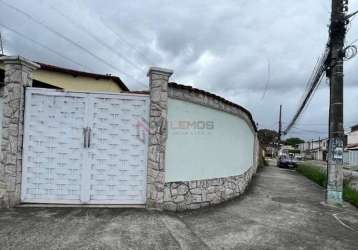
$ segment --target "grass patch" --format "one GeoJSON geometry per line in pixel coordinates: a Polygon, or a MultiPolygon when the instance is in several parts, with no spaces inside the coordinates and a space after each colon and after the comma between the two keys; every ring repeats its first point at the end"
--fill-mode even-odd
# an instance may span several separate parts
{"type": "Polygon", "coordinates": [[[348,202],[349,202],[355,206],[358,207],[358,191],[353,189],[346,183],[344,183],[343,192],[343,199],[348,202]]]}
{"type": "Polygon", "coordinates": [[[327,178],[325,173],[323,172],[318,168],[314,166],[306,164],[300,164],[299,166],[298,164],[297,171],[300,173],[318,184],[323,187],[327,186],[326,185],[326,180],[327,178]]]}
{"type": "MultiPolygon", "coordinates": [[[[326,183],[327,179],[326,173],[320,170],[320,168],[313,165],[307,164],[299,164],[297,168],[297,172],[301,173],[304,176],[318,184],[323,187],[326,187],[326,183]]],[[[348,202],[349,202],[355,206],[358,207],[358,191],[351,188],[348,184],[348,183],[344,182],[343,191],[343,199],[348,202]]]]}

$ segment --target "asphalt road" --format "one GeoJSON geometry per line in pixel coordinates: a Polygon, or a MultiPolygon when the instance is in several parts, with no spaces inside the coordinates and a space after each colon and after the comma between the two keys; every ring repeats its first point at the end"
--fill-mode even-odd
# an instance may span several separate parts
{"type": "Polygon", "coordinates": [[[0,210],[0,249],[358,249],[358,210],[350,205],[340,208],[331,208],[319,204],[324,198],[324,190],[320,187],[293,171],[280,169],[273,167],[267,167],[257,174],[247,193],[239,198],[218,206],[180,214],[155,212],[142,209],[106,209],[60,208],[20,208],[8,210],[0,210]]]}

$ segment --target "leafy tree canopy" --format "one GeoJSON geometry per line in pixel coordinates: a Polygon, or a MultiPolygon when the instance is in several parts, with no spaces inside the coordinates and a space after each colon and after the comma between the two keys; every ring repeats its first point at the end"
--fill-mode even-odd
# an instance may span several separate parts
{"type": "Polygon", "coordinates": [[[292,137],[292,138],[285,139],[287,140],[284,142],[286,145],[290,145],[294,147],[298,147],[298,144],[302,143],[305,141],[301,139],[296,137],[292,137]]]}
{"type": "Polygon", "coordinates": [[[258,138],[262,146],[265,147],[271,145],[276,141],[278,137],[278,133],[276,131],[268,129],[261,129],[259,130],[258,131],[258,138]]]}

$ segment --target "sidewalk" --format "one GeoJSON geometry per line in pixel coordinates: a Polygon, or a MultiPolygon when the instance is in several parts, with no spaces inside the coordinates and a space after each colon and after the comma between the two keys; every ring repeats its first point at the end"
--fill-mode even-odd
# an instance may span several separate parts
{"type": "Polygon", "coordinates": [[[21,208],[10,210],[0,210],[0,249],[184,249],[357,249],[358,225],[358,210],[348,204],[342,208],[331,208],[322,206],[320,202],[324,200],[324,190],[314,183],[294,171],[281,169],[274,167],[266,167],[255,178],[247,194],[240,198],[219,206],[180,214],[162,213],[137,209],[106,209],[54,208],[50,209],[42,208],[21,208]]]}

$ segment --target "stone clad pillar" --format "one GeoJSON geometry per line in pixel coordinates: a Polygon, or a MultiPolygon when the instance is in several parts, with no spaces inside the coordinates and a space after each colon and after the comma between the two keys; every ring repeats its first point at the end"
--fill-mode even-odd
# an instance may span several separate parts
{"type": "Polygon", "coordinates": [[[147,208],[151,208],[161,210],[163,209],[165,174],[165,149],[167,133],[167,113],[168,91],[168,85],[169,77],[173,74],[172,70],[155,67],[151,67],[147,75],[150,79],[150,100],[149,123],[149,136],[147,172],[147,208]]]}
{"type": "Polygon", "coordinates": [[[25,87],[32,86],[32,71],[40,67],[39,65],[19,56],[5,56],[0,58],[3,62],[5,67],[5,73],[3,97],[3,107],[2,132],[1,149],[0,184],[0,207],[12,207],[20,203],[21,174],[22,170],[22,147],[23,135],[25,87]]]}

